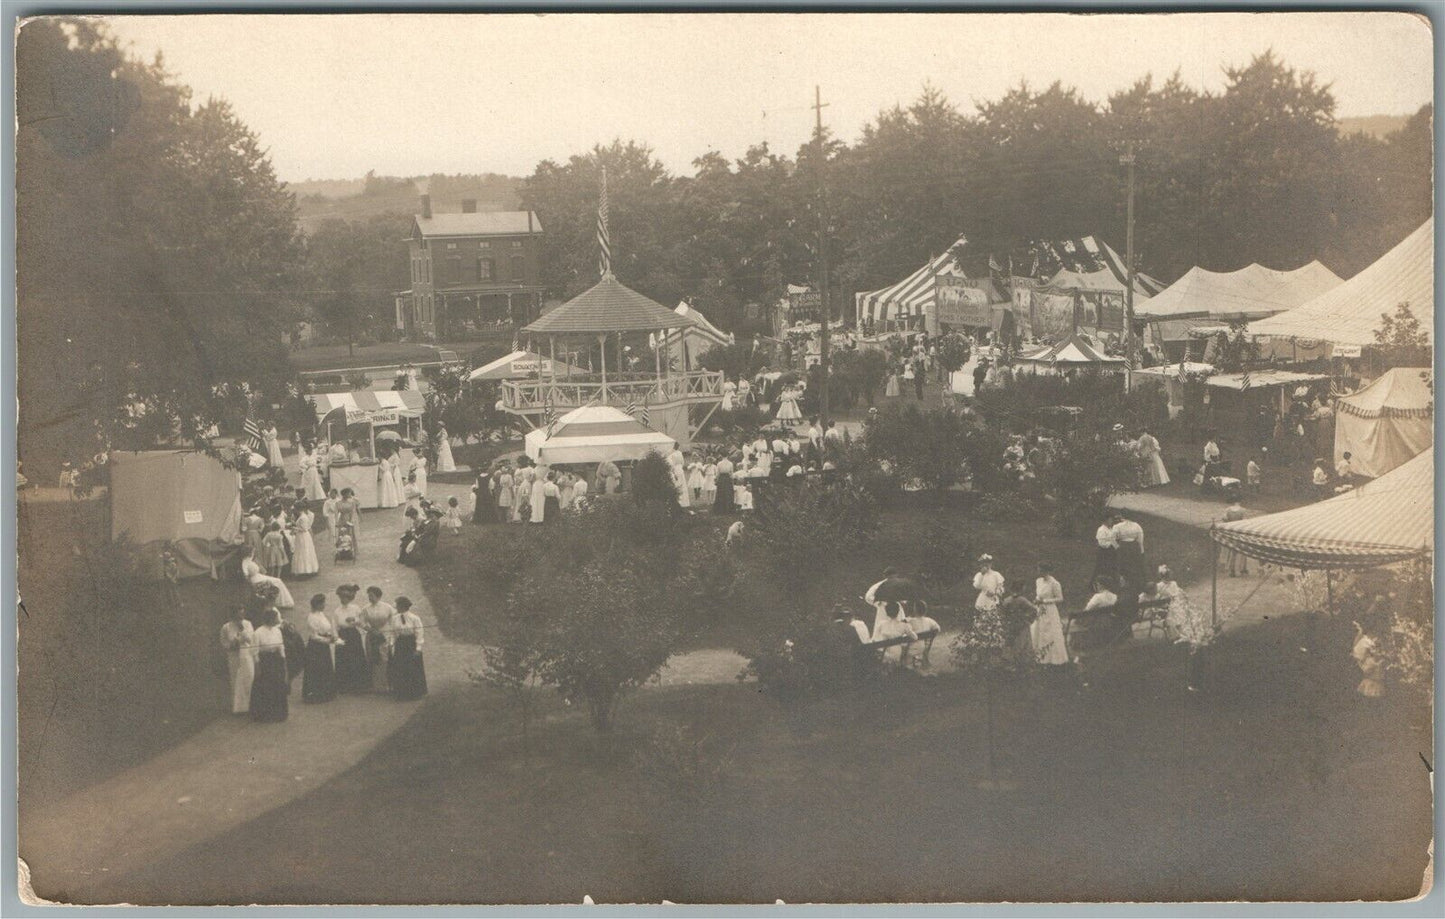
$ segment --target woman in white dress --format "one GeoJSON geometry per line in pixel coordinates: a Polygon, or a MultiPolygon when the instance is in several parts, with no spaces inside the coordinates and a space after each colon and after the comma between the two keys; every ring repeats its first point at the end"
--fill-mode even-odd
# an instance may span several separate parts
{"type": "Polygon", "coordinates": [[[722,388],[723,398],[720,406],[721,410],[730,412],[736,408],[737,401],[736,397],[737,391],[737,384],[730,380],[726,380],[723,384],[722,388]]]}
{"type": "Polygon", "coordinates": [[[277,590],[276,607],[284,609],[294,607],[294,601],[285,584],[280,578],[272,577],[265,574],[263,568],[254,557],[254,550],[247,546],[241,550],[241,570],[243,576],[253,588],[263,585],[274,586],[277,590]]]}
{"type": "Polygon", "coordinates": [[[1188,672],[1188,689],[1195,692],[1199,683],[1196,671],[1196,660],[1198,652],[1212,642],[1215,632],[1208,613],[1192,604],[1176,581],[1167,565],[1161,565],[1158,569],[1158,581],[1155,587],[1155,596],[1169,600],[1165,620],[1175,637],[1175,644],[1186,644],[1189,649],[1188,672]]]}
{"type": "Polygon", "coordinates": [[[315,548],[312,530],[315,519],[315,513],[303,507],[297,514],[293,526],[293,553],[291,569],[293,575],[302,576],[314,575],[319,572],[319,559],[315,548]]]}
{"type": "Polygon", "coordinates": [[[1138,442],[1138,452],[1143,465],[1142,474],[1142,484],[1145,488],[1169,484],[1170,480],[1165,463],[1162,458],[1160,444],[1154,436],[1146,430],[1141,433],[1138,442]]]}
{"type": "Polygon", "coordinates": [[[710,457],[702,468],[702,487],[700,495],[700,504],[709,508],[714,505],[716,497],[716,487],[717,465],[710,457]]]}
{"type": "Polygon", "coordinates": [[[545,519],[546,491],[545,487],[546,481],[540,467],[533,467],[529,476],[529,498],[531,510],[530,523],[542,523],[545,519]]]}
{"type": "Polygon", "coordinates": [[[895,366],[890,368],[885,391],[885,397],[891,398],[895,398],[899,396],[901,391],[898,368],[895,366]]]}
{"type": "Polygon", "coordinates": [[[456,468],[447,430],[444,425],[438,427],[437,436],[438,443],[437,450],[437,460],[436,471],[440,473],[456,472],[456,468]]]}
{"type": "Polygon", "coordinates": [[[221,646],[226,656],[231,692],[231,710],[233,714],[246,714],[249,710],[251,689],[255,673],[254,629],[244,617],[244,608],[238,607],[234,611],[231,619],[223,625],[220,631],[221,646]]]}
{"type": "Polygon", "coordinates": [[[530,513],[530,499],[532,483],[533,470],[529,467],[518,469],[515,479],[511,522],[522,522],[522,511],[525,506],[530,513]]]}
{"type": "Polygon", "coordinates": [[[1004,592],[1005,580],[1002,574],[992,568],[993,556],[985,554],[978,559],[979,569],[973,580],[974,589],[979,591],[974,608],[979,611],[989,611],[997,609],[1004,592]]]}
{"type": "Polygon", "coordinates": [[[393,452],[392,457],[391,474],[394,481],[398,501],[402,500],[405,493],[405,481],[407,477],[402,467],[402,458],[399,447],[393,452]]]}
{"type": "Polygon", "coordinates": [[[514,490],[514,481],[510,466],[502,466],[495,479],[496,485],[496,495],[497,519],[503,522],[509,522],[512,517],[514,490]]]}
{"type": "Polygon", "coordinates": [[[284,468],[284,463],[279,441],[279,434],[274,422],[268,424],[263,434],[263,439],[267,454],[268,462],[275,468],[284,468]]]}
{"type": "Polygon", "coordinates": [[[325,499],[325,493],[322,485],[321,474],[316,454],[312,451],[302,450],[299,455],[299,460],[301,472],[301,484],[307,499],[312,501],[325,499]]]}
{"type": "Polygon", "coordinates": [[[1035,601],[1039,613],[1030,625],[1030,640],[1037,662],[1046,666],[1061,666],[1069,663],[1069,657],[1058,606],[1063,602],[1063,593],[1059,582],[1054,578],[1051,566],[1040,563],[1036,587],[1035,601]]]}
{"type": "Polygon", "coordinates": [[[778,421],[789,426],[793,426],[801,422],[802,416],[798,403],[799,392],[794,386],[790,385],[782,391],[777,417],[778,421]]]}
{"type": "Polygon", "coordinates": [[[428,487],[427,477],[428,473],[428,462],[425,453],[418,453],[411,466],[410,473],[414,478],[415,485],[420,497],[426,498],[428,487]]]}
{"type": "Polygon", "coordinates": [[[396,459],[394,455],[388,455],[381,458],[378,464],[378,506],[384,508],[394,508],[401,504],[401,492],[397,485],[394,473],[396,464],[396,459]]]}

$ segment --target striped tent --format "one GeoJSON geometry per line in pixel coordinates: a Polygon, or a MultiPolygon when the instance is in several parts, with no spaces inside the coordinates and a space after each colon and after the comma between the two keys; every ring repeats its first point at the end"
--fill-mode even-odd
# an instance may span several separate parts
{"type": "Polygon", "coordinates": [[[870,318],[875,322],[920,317],[931,314],[935,305],[935,279],[942,275],[964,276],[956,262],[956,253],[967,241],[961,237],[954,245],[899,282],[879,290],[855,293],[855,315],[860,325],[865,318],[870,318]]]}
{"type": "Polygon", "coordinates": [[[417,389],[400,391],[358,391],[339,393],[307,395],[307,399],[313,404],[319,420],[337,409],[344,409],[348,423],[356,423],[370,420],[382,423],[392,423],[395,419],[421,417],[425,407],[423,395],[417,389]]]}
{"type": "Polygon", "coordinates": [[[1433,447],[1384,476],[1354,490],[1308,506],[1242,521],[1215,524],[1210,533],[1215,542],[1265,562],[1301,569],[1361,569],[1408,560],[1433,552],[1434,503],[1433,447]]]}
{"type": "Polygon", "coordinates": [[[651,451],[668,452],[677,444],[673,438],[652,429],[616,407],[601,405],[586,405],[567,413],[550,426],[533,430],[525,434],[524,443],[527,455],[537,462],[550,465],[600,462],[604,460],[621,461],[640,459],[651,451]]]}
{"type": "Polygon", "coordinates": [[[1090,365],[1113,369],[1122,369],[1125,363],[1124,358],[1107,355],[1099,345],[1086,336],[1075,334],[1060,343],[1048,346],[1037,351],[1020,355],[1017,360],[1021,363],[1053,367],[1077,367],[1090,365]]]}

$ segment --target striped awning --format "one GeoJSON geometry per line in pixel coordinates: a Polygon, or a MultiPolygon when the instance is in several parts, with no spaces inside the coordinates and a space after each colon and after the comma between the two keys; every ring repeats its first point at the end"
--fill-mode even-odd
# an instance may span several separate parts
{"type": "Polygon", "coordinates": [[[930,314],[935,306],[935,279],[942,274],[963,275],[955,262],[955,251],[967,242],[962,236],[949,250],[936,257],[902,280],[882,289],[869,292],[860,292],[855,295],[856,316],[860,320],[868,316],[875,321],[894,320],[930,314]]]}
{"type": "Polygon", "coordinates": [[[345,409],[348,423],[371,421],[378,424],[392,423],[400,418],[421,417],[425,407],[424,398],[418,390],[389,391],[358,391],[338,393],[307,395],[308,400],[313,404],[319,419],[338,409],[345,409]]]}
{"type": "Polygon", "coordinates": [[[1064,341],[1032,353],[1019,355],[1019,362],[1051,365],[1094,365],[1122,367],[1125,362],[1123,358],[1108,355],[1094,343],[1084,336],[1076,334],[1064,341]]]}
{"type": "Polygon", "coordinates": [[[1302,569],[1360,569],[1403,561],[1433,552],[1434,500],[1433,447],[1387,474],[1359,488],[1312,505],[1247,520],[1216,524],[1211,531],[1212,538],[1221,545],[1262,561],[1302,569]]]}

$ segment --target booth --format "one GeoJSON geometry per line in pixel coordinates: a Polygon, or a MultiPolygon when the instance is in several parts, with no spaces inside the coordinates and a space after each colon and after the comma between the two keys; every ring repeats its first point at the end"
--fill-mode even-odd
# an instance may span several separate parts
{"type": "Polygon", "coordinates": [[[162,575],[161,556],[168,548],[180,577],[208,574],[215,578],[219,568],[241,545],[241,473],[227,468],[218,460],[201,452],[182,450],[160,450],[135,453],[116,451],[109,455],[111,522],[111,538],[125,537],[137,547],[145,569],[158,577],[162,575]]]}
{"type": "Polygon", "coordinates": [[[1091,368],[1107,371],[1122,371],[1126,366],[1125,358],[1107,355],[1100,344],[1086,335],[1076,333],[1060,343],[1018,356],[1016,360],[1020,367],[1035,371],[1058,372],[1091,368]]]}
{"type": "Polygon", "coordinates": [[[595,464],[607,460],[618,462],[636,461],[653,450],[665,454],[678,446],[675,439],[650,428],[618,408],[604,405],[592,405],[578,408],[564,415],[550,426],[536,429],[526,433],[524,443],[527,456],[537,463],[546,465],[595,464]]]}
{"type": "Polygon", "coordinates": [[[422,435],[421,421],[425,406],[422,394],[414,389],[397,391],[363,391],[308,395],[318,415],[318,437],[330,443],[344,442],[355,446],[360,462],[328,463],[331,488],[338,490],[350,488],[364,509],[378,507],[378,441],[390,442],[403,469],[408,468],[413,458],[407,444],[417,442],[422,435]]]}
{"type": "Polygon", "coordinates": [[[1394,368],[1355,393],[1341,397],[1336,404],[1334,458],[1337,463],[1347,450],[1352,454],[1352,467],[1356,474],[1374,478],[1384,475],[1427,449],[1433,443],[1433,396],[1431,367],[1394,368]]]}

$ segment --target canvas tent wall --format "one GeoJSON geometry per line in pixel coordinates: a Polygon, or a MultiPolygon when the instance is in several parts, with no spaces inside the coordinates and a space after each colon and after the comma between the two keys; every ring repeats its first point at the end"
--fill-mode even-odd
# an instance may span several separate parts
{"type": "Polygon", "coordinates": [[[473,370],[467,376],[468,382],[508,380],[551,375],[555,372],[558,376],[584,372],[562,361],[554,361],[550,358],[526,350],[515,350],[473,370]]]}
{"type": "Polygon", "coordinates": [[[1214,272],[1198,267],[1193,268],[1172,285],[1142,303],[1136,303],[1135,311],[1138,318],[1205,317],[1218,321],[1237,319],[1259,319],[1295,308],[1342,283],[1340,278],[1316,260],[1291,271],[1276,271],[1254,263],[1233,272],[1214,272]]]}
{"type": "Polygon", "coordinates": [[[1338,399],[1335,421],[1334,459],[1337,463],[1346,451],[1352,452],[1352,466],[1358,474],[1373,477],[1382,476],[1413,458],[1429,447],[1433,439],[1433,409],[1432,372],[1430,368],[1394,368],[1355,393],[1338,399]]]}
{"type": "MultiPolygon", "coordinates": [[[[673,311],[688,320],[690,325],[662,333],[666,346],[666,358],[675,368],[688,369],[696,367],[699,358],[713,347],[732,344],[735,338],[730,334],[724,333],[710,322],[701,312],[683,301],[673,311]]],[[[658,347],[658,337],[655,333],[649,340],[653,348],[658,347]]]]}
{"type": "Polygon", "coordinates": [[[603,405],[582,406],[564,415],[549,427],[538,428],[525,434],[524,444],[527,455],[536,462],[550,465],[567,464],[594,464],[607,459],[616,462],[639,460],[653,449],[665,453],[673,449],[677,442],[673,438],[652,429],[620,409],[603,405]]]}
{"type": "Polygon", "coordinates": [[[1434,510],[1433,447],[1384,476],[1354,490],[1317,503],[1287,511],[1241,521],[1216,524],[1210,534],[1217,543],[1262,561],[1293,568],[1338,570],[1367,568],[1418,558],[1433,552],[1434,510]]]}
{"type": "Polygon", "coordinates": [[[1434,242],[1432,217],[1378,260],[1353,277],[1293,309],[1250,324],[1249,330],[1252,334],[1323,342],[1356,348],[1375,344],[1375,331],[1380,328],[1382,314],[1394,315],[1399,305],[1405,302],[1429,342],[1433,340],[1434,312],[1433,264],[1434,242]]]}
{"type": "Polygon", "coordinates": [[[240,499],[241,478],[239,472],[225,468],[217,459],[195,451],[166,450],[136,453],[115,451],[109,458],[112,538],[126,537],[140,549],[143,565],[158,574],[157,559],[169,542],[183,577],[215,573],[215,569],[240,543],[241,504],[240,499]]]}

